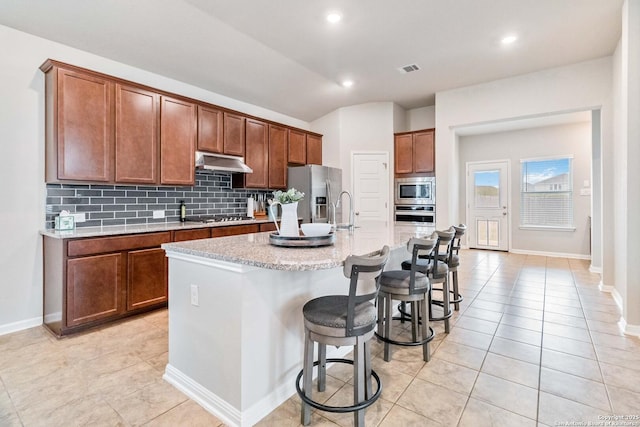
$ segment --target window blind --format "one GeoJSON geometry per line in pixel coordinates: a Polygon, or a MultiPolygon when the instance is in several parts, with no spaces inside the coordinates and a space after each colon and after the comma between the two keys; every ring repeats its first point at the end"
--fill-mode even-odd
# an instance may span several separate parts
{"type": "Polygon", "coordinates": [[[520,226],[543,227],[573,227],[573,202],[571,156],[558,158],[537,160],[521,160],[521,193],[520,226]]]}

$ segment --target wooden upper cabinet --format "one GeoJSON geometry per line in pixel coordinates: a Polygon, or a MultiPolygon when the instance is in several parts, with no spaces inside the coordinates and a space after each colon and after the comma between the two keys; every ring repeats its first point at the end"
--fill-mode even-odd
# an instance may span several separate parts
{"type": "Polygon", "coordinates": [[[195,181],[196,110],[196,105],[182,100],[161,96],[161,113],[160,146],[161,153],[160,184],[193,185],[195,181]]]}
{"type": "Polygon", "coordinates": [[[268,174],[268,188],[283,189],[287,188],[287,157],[288,137],[289,133],[287,129],[283,127],[275,125],[269,125],[269,141],[268,164],[269,173],[268,174]]]}
{"type": "Polygon", "coordinates": [[[47,182],[65,180],[107,182],[113,179],[112,157],[113,139],[112,128],[113,120],[112,109],[113,85],[111,81],[89,73],[61,68],[54,66],[48,69],[46,78],[47,130],[47,182]]]}
{"type": "Polygon", "coordinates": [[[292,129],[289,129],[288,142],[288,163],[298,165],[306,165],[306,146],[307,134],[304,132],[292,129]]]}
{"type": "Polygon", "coordinates": [[[216,153],[223,153],[224,149],[223,118],[223,111],[200,105],[197,106],[198,114],[197,145],[197,149],[201,151],[216,153]]]}
{"type": "Polygon", "coordinates": [[[268,131],[268,125],[264,122],[247,118],[246,121],[246,149],[245,162],[253,171],[254,173],[244,174],[246,187],[263,188],[267,188],[269,180],[269,166],[268,162],[269,154],[268,131]]]}
{"type": "Polygon", "coordinates": [[[245,117],[235,114],[227,112],[224,112],[224,124],[223,153],[229,155],[244,156],[245,152],[245,117]]]}
{"type": "Polygon", "coordinates": [[[157,182],[158,176],[158,153],[159,94],[135,87],[116,84],[115,89],[115,181],[121,183],[142,183],[153,184],[157,182]]]}
{"type": "Polygon", "coordinates": [[[434,129],[428,129],[426,130],[396,134],[394,137],[394,153],[395,159],[394,163],[396,176],[433,176],[435,169],[435,160],[434,129]]]}
{"type": "Polygon", "coordinates": [[[434,131],[430,130],[413,133],[413,139],[414,149],[413,153],[414,167],[414,172],[419,173],[433,173],[435,168],[434,155],[434,131]]]}
{"type": "Polygon", "coordinates": [[[307,134],[306,143],[306,164],[313,164],[322,165],[322,137],[317,135],[307,134]]]}
{"type": "Polygon", "coordinates": [[[395,163],[395,174],[413,173],[413,137],[411,134],[395,135],[394,151],[395,163]]]}

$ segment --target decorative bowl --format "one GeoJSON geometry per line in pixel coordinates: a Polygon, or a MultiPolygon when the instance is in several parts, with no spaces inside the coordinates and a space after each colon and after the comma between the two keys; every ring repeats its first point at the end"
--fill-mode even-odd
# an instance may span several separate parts
{"type": "Polygon", "coordinates": [[[311,237],[316,236],[321,236],[328,235],[331,230],[331,224],[327,223],[304,223],[300,226],[305,236],[311,237]]]}

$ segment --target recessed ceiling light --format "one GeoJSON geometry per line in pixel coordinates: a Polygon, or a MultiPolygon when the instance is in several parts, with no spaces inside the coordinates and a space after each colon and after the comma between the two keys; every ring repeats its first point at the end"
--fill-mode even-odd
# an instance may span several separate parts
{"type": "Polygon", "coordinates": [[[501,39],[501,43],[504,45],[508,45],[513,43],[519,38],[515,35],[507,35],[501,39]]]}
{"type": "Polygon", "coordinates": [[[345,80],[341,82],[341,85],[346,88],[352,87],[354,82],[351,80],[345,80]]]}
{"type": "Polygon", "coordinates": [[[339,22],[342,18],[342,17],[339,13],[333,12],[331,13],[329,13],[326,17],[327,21],[331,23],[335,23],[339,22]]]}

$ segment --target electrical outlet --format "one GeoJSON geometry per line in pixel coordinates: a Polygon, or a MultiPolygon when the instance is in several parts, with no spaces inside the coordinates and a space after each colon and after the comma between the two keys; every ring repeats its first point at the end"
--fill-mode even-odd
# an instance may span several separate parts
{"type": "Polygon", "coordinates": [[[163,210],[154,210],[153,213],[153,218],[156,219],[160,219],[165,218],[165,211],[163,210]]]}
{"type": "Polygon", "coordinates": [[[79,223],[86,222],[86,217],[85,213],[75,213],[71,215],[74,217],[74,221],[75,223],[79,223]]]}
{"type": "Polygon", "coordinates": [[[198,285],[192,284],[191,284],[190,288],[191,300],[191,304],[194,306],[199,306],[199,290],[198,285]]]}

